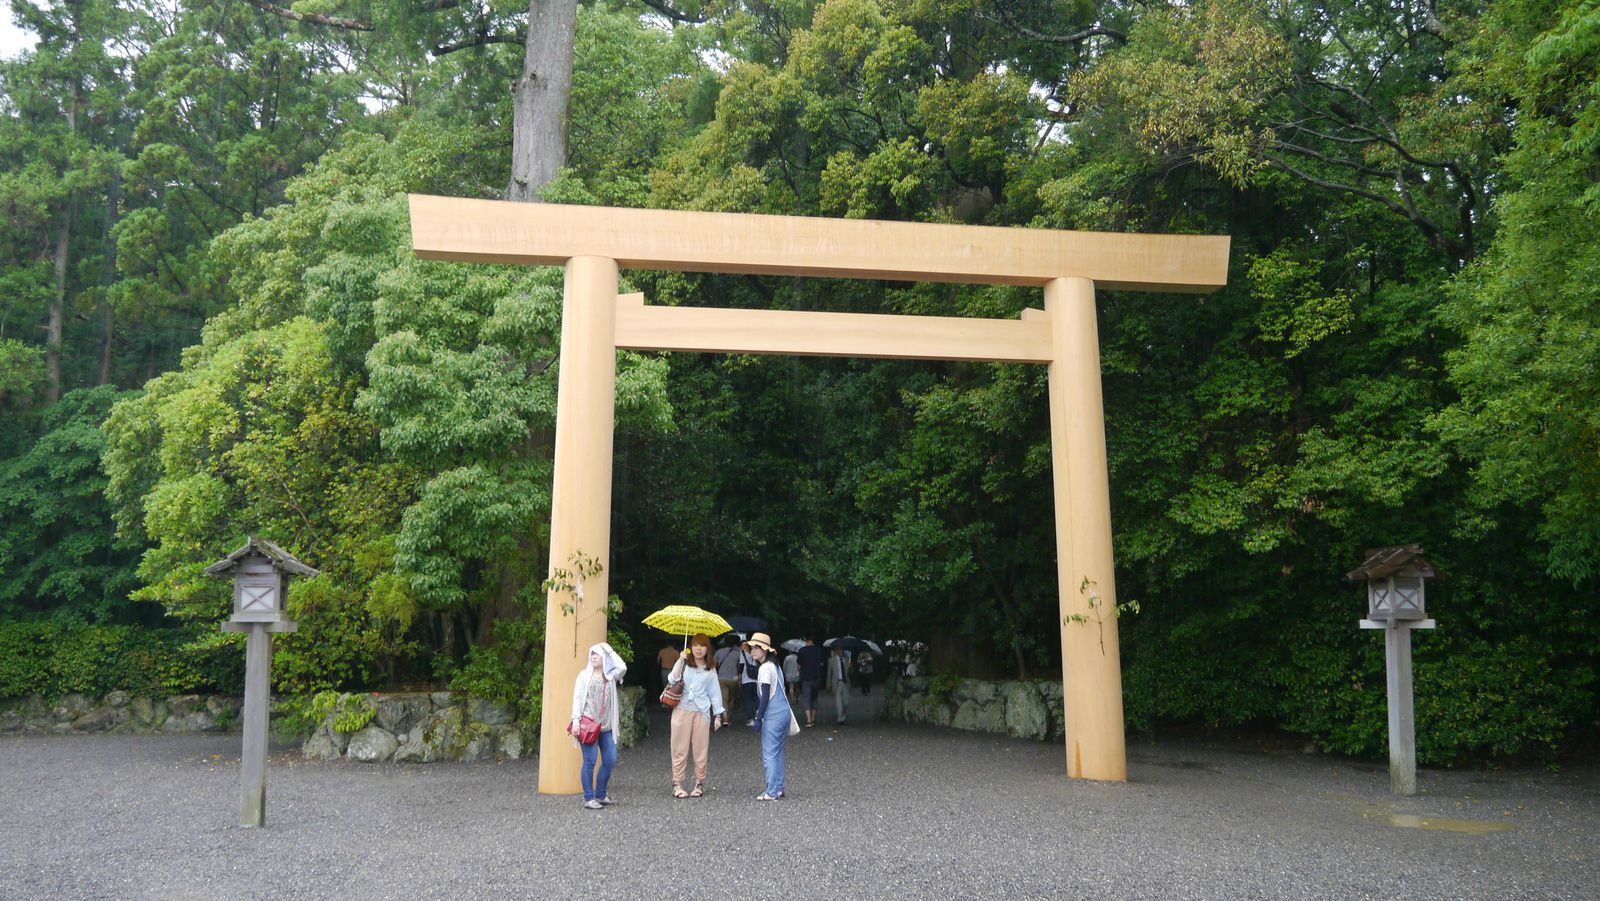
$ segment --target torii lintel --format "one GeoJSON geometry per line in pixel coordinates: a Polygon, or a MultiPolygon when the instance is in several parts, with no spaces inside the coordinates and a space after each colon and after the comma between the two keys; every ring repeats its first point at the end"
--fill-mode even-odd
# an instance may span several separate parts
{"type": "Polygon", "coordinates": [[[1099,289],[1207,293],[1226,284],[1229,236],[1116,233],[528,203],[413,195],[409,196],[414,250],[423,259],[537,265],[562,265],[574,257],[595,256],[616,260],[619,267],[701,272],[1041,286],[1060,277],[1091,279],[1099,289]]]}

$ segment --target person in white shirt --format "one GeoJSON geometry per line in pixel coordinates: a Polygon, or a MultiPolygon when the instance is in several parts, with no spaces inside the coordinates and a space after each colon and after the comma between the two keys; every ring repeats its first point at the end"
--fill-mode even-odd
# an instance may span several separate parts
{"type": "Polygon", "coordinates": [[[751,707],[755,715],[752,721],[760,738],[766,789],[755,800],[770,801],[783,798],[786,793],[785,752],[787,739],[791,731],[799,730],[783,689],[783,678],[772,656],[774,651],[767,633],[755,632],[746,643],[758,667],[756,704],[751,707]]]}
{"type": "Polygon", "coordinates": [[[849,698],[849,666],[846,660],[844,649],[836,647],[828,660],[827,685],[834,695],[837,719],[837,723],[845,724],[849,698]]]}
{"type": "Polygon", "coordinates": [[[786,693],[792,707],[798,703],[799,664],[796,655],[792,653],[784,655],[782,667],[786,685],[786,693]]]}

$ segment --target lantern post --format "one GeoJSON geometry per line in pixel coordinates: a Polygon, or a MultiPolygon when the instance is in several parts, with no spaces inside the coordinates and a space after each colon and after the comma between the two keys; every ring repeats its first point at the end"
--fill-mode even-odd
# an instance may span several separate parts
{"type": "Polygon", "coordinates": [[[312,576],[319,574],[270,541],[252,536],[247,544],[204,571],[209,575],[234,578],[233,616],[220,627],[225,632],[247,632],[244,704],[242,714],[243,742],[240,771],[240,826],[257,828],[265,824],[266,762],[269,711],[272,634],[297,631],[297,623],[287,619],[286,599],[289,580],[293,575],[312,576]]]}
{"type": "Polygon", "coordinates": [[[1368,582],[1368,617],[1359,621],[1361,629],[1382,629],[1385,634],[1387,703],[1390,758],[1391,789],[1393,793],[1407,796],[1416,794],[1416,754],[1411,651],[1411,630],[1416,629],[1433,629],[1436,621],[1425,617],[1425,580],[1438,574],[1422,554],[1422,548],[1415,544],[1369,550],[1361,566],[1347,574],[1347,580],[1368,582]]]}

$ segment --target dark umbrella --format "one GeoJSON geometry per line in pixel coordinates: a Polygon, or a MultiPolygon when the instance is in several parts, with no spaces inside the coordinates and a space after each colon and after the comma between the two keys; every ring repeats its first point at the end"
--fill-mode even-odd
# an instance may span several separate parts
{"type": "Polygon", "coordinates": [[[869,652],[877,656],[883,656],[883,651],[881,647],[872,641],[851,636],[845,636],[826,640],[824,646],[830,648],[842,648],[853,653],[869,652]]]}
{"type": "Polygon", "coordinates": [[[733,630],[748,633],[760,631],[764,632],[769,631],[766,622],[763,618],[750,616],[733,616],[726,619],[733,630]]]}

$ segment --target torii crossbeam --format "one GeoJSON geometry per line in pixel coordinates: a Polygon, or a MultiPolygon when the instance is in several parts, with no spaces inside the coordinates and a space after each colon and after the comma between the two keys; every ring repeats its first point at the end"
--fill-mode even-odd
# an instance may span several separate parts
{"type": "MultiPolygon", "coordinates": [[[[1204,293],[1226,284],[1229,237],[1148,235],[518,203],[411,195],[413,248],[422,259],[565,266],[549,557],[552,573],[580,551],[603,566],[583,584],[590,598],[608,597],[616,349],[826,355],[1042,363],[1048,368],[1065,714],[1066,773],[1069,777],[1123,781],[1127,771],[1117,631],[1106,454],[1094,288],[1204,293]],[[619,268],[1037,286],[1043,289],[1043,310],[1026,310],[1020,320],[651,307],[638,295],[618,296],[619,268]],[[1101,614],[1090,607],[1091,585],[1101,614]]],[[[539,791],[558,795],[578,792],[578,753],[565,738],[565,699],[590,645],[605,639],[605,616],[566,616],[567,593],[557,588],[547,598],[543,720],[541,725],[539,791]]]]}

